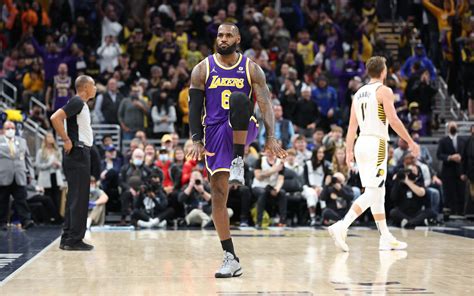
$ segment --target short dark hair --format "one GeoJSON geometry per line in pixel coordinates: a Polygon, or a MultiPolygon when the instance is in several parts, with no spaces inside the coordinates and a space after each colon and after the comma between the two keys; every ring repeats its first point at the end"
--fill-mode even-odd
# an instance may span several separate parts
{"type": "Polygon", "coordinates": [[[102,142],[107,138],[108,138],[112,139],[112,135],[110,134],[104,134],[102,137],[102,142]]]}
{"type": "Polygon", "coordinates": [[[220,25],[221,26],[225,25],[228,26],[232,26],[235,31],[236,31],[237,35],[240,35],[240,31],[236,24],[235,24],[231,22],[225,22],[220,25]]]}
{"type": "Polygon", "coordinates": [[[318,126],[315,130],[315,133],[319,131],[323,131],[321,132],[325,133],[325,130],[323,128],[319,127],[318,126]]]}
{"type": "Polygon", "coordinates": [[[371,78],[377,78],[381,76],[381,74],[385,68],[386,59],[384,57],[380,56],[373,56],[366,62],[366,66],[368,74],[371,78]]]}
{"type": "Polygon", "coordinates": [[[88,83],[94,82],[93,78],[87,75],[81,75],[77,77],[75,81],[75,87],[76,91],[79,91],[88,83]]]}

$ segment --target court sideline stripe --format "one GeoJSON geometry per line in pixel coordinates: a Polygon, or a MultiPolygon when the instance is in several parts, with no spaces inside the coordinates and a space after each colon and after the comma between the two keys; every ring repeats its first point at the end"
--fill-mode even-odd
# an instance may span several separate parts
{"type": "Polygon", "coordinates": [[[57,241],[61,238],[59,236],[58,238],[54,240],[48,245],[35,255],[26,262],[12,273],[8,276],[2,281],[0,283],[0,288],[2,287],[8,282],[16,275],[33,262],[44,253],[50,249],[53,245],[57,241]]]}

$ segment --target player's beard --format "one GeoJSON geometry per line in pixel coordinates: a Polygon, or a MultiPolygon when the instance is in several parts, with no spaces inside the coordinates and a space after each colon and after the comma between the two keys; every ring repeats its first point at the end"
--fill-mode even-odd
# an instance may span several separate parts
{"type": "Polygon", "coordinates": [[[218,46],[217,47],[217,52],[221,55],[222,55],[226,56],[234,53],[237,49],[237,43],[235,42],[234,44],[230,45],[229,44],[226,48],[222,48],[218,46]]]}

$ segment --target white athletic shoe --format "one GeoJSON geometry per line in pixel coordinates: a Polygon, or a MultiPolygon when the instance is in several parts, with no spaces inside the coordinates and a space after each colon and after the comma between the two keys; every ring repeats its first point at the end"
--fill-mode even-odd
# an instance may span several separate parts
{"type": "Polygon", "coordinates": [[[166,228],[167,226],[167,220],[162,220],[164,221],[159,222],[158,227],[159,228],[166,228]]]}
{"type": "Polygon", "coordinates": [[[342,225],[342,221],[340,221],[327,228],[329,232],[335,243],[336,246],[342,250],[342,251],[347,252],[349,251],[349,248],[345,240],[347,236],[347,229],[342,225]]]}
{"type": "Polygon", "coordinates": [[[391,234],[387,235],[383,235],[380,237],[379,244],[379,250],[383,251],[396,250],[403,250],[407,248],[407,243],[399,241],[391,234]]]}
{"type": "Polygon", "coordinates": [[[235,259],[232,253],[224,251],[224,257],[222,265],[219,270],[215,273],[215,277],[218,278],[223,278],[238,277],[242,275],[242,269],[239,262],[235,259]]]}
{"type": "Polygon", "coordinates": [[[233,160],[231,164],[230,171],[229,183],[243,185],[245,185],[244,174],[244,163],[243,158],[239,156],[233,160]]]}

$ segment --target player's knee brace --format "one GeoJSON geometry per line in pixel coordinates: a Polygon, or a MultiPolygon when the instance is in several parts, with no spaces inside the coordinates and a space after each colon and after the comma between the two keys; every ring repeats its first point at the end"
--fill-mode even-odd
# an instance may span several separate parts
{"type": "Polygon", "coordinates": [[[233,92],[230,97],[230,122],[234,130],[247,130],[248,128],[250,118],[252,114],[252,105],[249,98],[243,93],[239,92],[233,92]]]}

